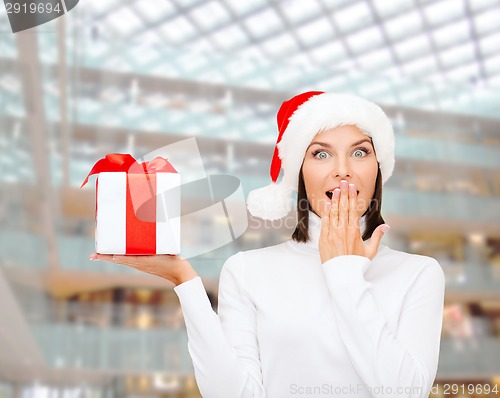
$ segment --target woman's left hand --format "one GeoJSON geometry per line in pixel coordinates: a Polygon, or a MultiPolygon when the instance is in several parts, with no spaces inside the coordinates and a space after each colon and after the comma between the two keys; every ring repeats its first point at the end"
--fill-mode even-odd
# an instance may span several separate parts
{"type": "Polygon", "coordinates": [[[357,207],[357,194],[355,184],[344,185],[341,181],[341,189],[336,189],[337,195],[333,192],[331,207],[327,201],[321,215],[322,221],[321,231],[319,239],[319,251],[322,264],[335,257],[343,255],[357,255],[364,256],[372,260],[377,253],[380,241],[385,232],[383,228],[386,224],[379,225],[374,231],[371,237],[369,244],[365,244],[361,237],[357,207]]]}

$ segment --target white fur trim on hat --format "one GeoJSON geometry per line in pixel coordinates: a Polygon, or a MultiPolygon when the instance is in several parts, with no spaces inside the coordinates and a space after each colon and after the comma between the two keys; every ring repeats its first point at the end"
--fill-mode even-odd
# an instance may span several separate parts
{"type": "Polygon", "coordinates": [[[293,205],[292,196],[292,189],[285,184],[272,182],[271,184],[254,190],[249,193],[247,200],[247,207],[251,214],[264,219],[273,220],[279,219],[285,217],[292,209],[293,205]]]}

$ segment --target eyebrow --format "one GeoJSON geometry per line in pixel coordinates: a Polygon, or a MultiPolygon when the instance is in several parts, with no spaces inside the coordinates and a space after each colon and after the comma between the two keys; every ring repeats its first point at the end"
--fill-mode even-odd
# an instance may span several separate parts
{"type": "MultiPolygon", "coordinates": [[[[306,151],[310,148],[309,147],[315,144],[316,144],[329,148],[331,148],[331,145],[328,143],[318,141],[315,141],[311,142],[306,151]]],[[[365,142],[367,142],[371,144],[371,141],[368,139],[362,139],[352,144],[351,147],[353,147],[365,142]]]]}

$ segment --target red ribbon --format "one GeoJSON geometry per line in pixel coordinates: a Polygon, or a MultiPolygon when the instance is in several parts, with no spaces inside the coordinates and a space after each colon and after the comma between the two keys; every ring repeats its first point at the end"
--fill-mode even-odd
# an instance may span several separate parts
{"type": "MultiPolygon", "coordinates": [[[[82,184],[81,188],[87,183],[90,176],[102,172],[127,172],[126,205],[126,254],[156,254],[156,172],[177,172],[167,160],[159,156],[148,162],[138,163],[130,154],[107,154],[106,157],[96,162],[82,184]],[[140,206],[141,220],[137,216],[137,210],[140,206]],[[133,201],[131,191],[133,192],[133,201]]],[[[97,188],[96,190],[96,215],[97,213],[97,188]]]]}
{"type": "Polygon", "coordinates": [[[88,182],[88,178],[93,175],[102,172],[116,172],[139,173],[143,173],[150,174],[158,172],[172,172],[177,173],[173,166],[165,159],[159,156],[148,162],[139,163],[129,154],[117,154],[107,154],[105,158],[103,158],[96,162],[91,170],[83,182],[80,188],[81,188],[88,182]]]}

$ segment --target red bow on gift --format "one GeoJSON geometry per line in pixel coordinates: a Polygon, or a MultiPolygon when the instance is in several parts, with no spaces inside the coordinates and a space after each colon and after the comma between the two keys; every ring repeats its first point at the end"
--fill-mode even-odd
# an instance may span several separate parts
{"type": "Polygon", "coordinates": [[[148,162],[139,163],[129,154],[122,154],[117,153],[113,154],[107,154],[106,157],[99,160],[95,164],[83,182],[80,188],[81,188],[87,183],[90,176],[102,172],[116,172],[139,173],[151,174],[158,172],[172,172],[177,173],[173,166],[165,159],[159,156],[148,162]]]}

